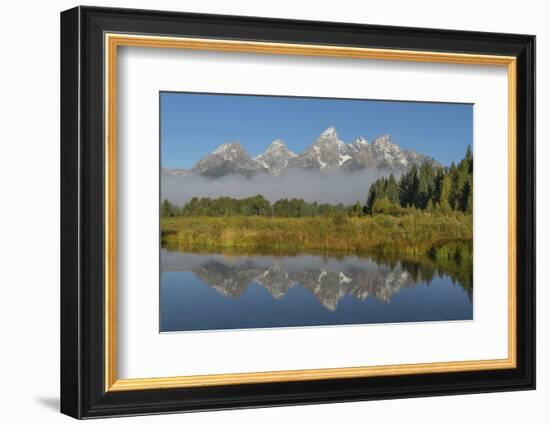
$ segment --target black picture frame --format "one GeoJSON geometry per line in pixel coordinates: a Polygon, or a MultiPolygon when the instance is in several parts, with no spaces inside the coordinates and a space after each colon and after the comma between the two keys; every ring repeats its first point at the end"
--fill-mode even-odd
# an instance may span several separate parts
{"type": "Polygon", "coordinates": [[[535,389],[535,37],[531,35],[488,33],[261,18],[91,7],[78,7],[61,12],[61,412],[76,418],[81,418],[305,404],[535,389]],[[511,369],[287,382],[112,392],[105,392],[104,294],[104,154],[104,32],[130,33],[306,44],[514,56],[517,60],[517,368],[511,369]]]}

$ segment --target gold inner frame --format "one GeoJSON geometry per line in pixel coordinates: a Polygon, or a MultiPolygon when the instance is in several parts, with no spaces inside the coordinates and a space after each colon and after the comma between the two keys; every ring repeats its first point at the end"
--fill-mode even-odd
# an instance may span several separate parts
{"type": "Polygon", "coordinates": [[[504,56],[349,47],[208,39],[168,37],[105,33],[105,135],[105,283],[105,391],[119,391],[243,384],[363,377],[490,370],[516,368],[516,255],[517,251],[516,212],[516,57],[504,56]],[[239,52],[291,55],[316,56],[400,61],[502,66],[507,67],[508,77],[508,355],[506,359],[462,361],[334,368],[186,376],[118,379],[116,370],[117,358],[116,292],[117,262],[116,194],[117,182],[116,178],[117,68],[117,49],[121,46],[239,52]]]}

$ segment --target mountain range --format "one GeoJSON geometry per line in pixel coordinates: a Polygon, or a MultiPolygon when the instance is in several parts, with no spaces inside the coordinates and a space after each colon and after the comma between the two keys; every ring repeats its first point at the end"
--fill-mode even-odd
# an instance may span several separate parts
{"type": "Polygon", "coordinates": [[[385,135],[377,138],[371,143],[365,137],[359,137],[351,143],[346,143],[340,139],[334,127],[329,127],[305,150],[298,154],[291,151],[282,140],[276,140],[271,143],[264,152],[252,158],[239,141],[224,143],[211,153],[201,159],[190,169],[162,169],[163,174],[178,177],[195,174],[214,179],[233,174],[248,176],[264,173],[275,176],[279,176],[287,170],[296,169],[321,171],[335,169],[341,169],[348,172],[368,169],[399,174],[407,171],[414,165],[421,166],[425,161],[437,166],[442,166],[431,157],[417,153],[413,150],[406,150],[393,143],[389,135],[385,135]]]}

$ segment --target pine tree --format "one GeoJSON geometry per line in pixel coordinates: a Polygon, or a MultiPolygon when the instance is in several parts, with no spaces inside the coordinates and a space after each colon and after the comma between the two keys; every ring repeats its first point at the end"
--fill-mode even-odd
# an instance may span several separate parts
{"type": "Polygon", "coordinates": [[[418,170],[416,164],[414,164],[410,171],[402,176],[400,180],[400,204],[403,206],[415,203],[418,191],[419,180],[418,177],[418,170]]]}
{"type": "Polygon", "coordinates": [[[465,157],[466,161],[468,161],[468,162],[472,160],[472,152],[471,147],[472,146],[468,145],[465,157]]]}
{"type": "Polygon", "coordinates": [[[161,207],[161,216],[164,217],[172,217],[174,214],[174,208],[172,204],[166,199],[162,202],[161,207]]]}
{"type": "Polygon", "coordinates": [[[467,181],[464,189],[463,198],[464,209],[463,210],[468,213],[472,213],[473,211],[473,178],[470,174],[467,181]]]}
{"type": "Polygon", "coordinates": [[[427,162],[422,165],[419,174],[418,186],[416,195],[415,204],[418,208],[424,209],[426,207],[428,199],[432,196],[434,191],[435,185],[435,173],[433,167],[430,163],[427,162]]]}
{"type": "Polygon", "coordinates": [[[400,198],[399,187],[395,178],[393,174],[391,174],[386,182],[385,193],[390,202],[397,204],[399,204],[400,200],[400,198]]]}
{"type": "Polygon", "coordinates": [[[385,187],[386,183],[384,178],[380,178],[373,183],[370,187],[366,203],[366,209],[367,213],[371,214],[374,205],[377,199],[379,199],[385,195],[385,187]]]}
{"type": "Polygon", "coordinates": [[[446,174],[443,178],[441,182],[441,191],[440,196],[438,202],[439,207],[438,208],[440,212],[446,213],[451,211],[450,197],[451,193],[451,187],[452,183],[450,175],[446,174]]]}

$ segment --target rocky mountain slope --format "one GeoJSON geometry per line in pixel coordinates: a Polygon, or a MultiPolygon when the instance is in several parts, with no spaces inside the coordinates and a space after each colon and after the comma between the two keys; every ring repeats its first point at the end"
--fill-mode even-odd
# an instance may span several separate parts
{"type": "Polygon", "coordinates": [[[235,142],[225,143],[218,147],[215,151],[199,160],[192,168],[191,171],[202,175],[208,177],[214,178],[223,176],[229,174],[236,174],[251,175],[261,171],[265,171],[265,167],[257,161],[253,160],[239,142],[235,142]]]}
{"type": "Polygon", "coordinates": [[[297,156],[295,153],[289,150],[284,142],[280,140],[274,140],[271,144],[263,153],[255,157],[254,160],[274,175],[280,175],[286,168],[290,160],[297,156]]]}
{"type": "Polygon", "coordinates": [[[388,134],[375,139],[371,144],[365,137],[360,137],[348,144],[340,139],[334,127],[329,127],[305,150],[298,154],[291,151],[282,140],[276,140],[271,143],[264,152],[253,158],[248,153],[238,141],[222,144],[213,152],[205,156],[194,165],[191,170],[177,170],[163,169],[163,174],[173,176],[184,176],[193,173],[212,178],[216,178],[232,174],[249,176],[260,173],[268,173],[275,176],[279,176],[289,169],[320,170],[340,169],[350,172],[366,169],[370,169],[398,174],[408,171],[413,165],[419,166],[426,162],[441,166],[431,157],[409,150],[403,149],[392,141],[388,134]]]}

